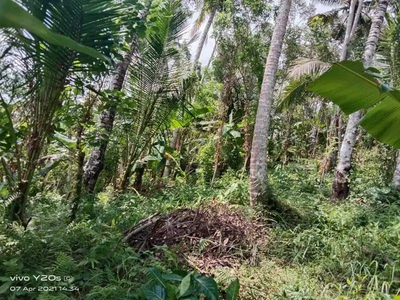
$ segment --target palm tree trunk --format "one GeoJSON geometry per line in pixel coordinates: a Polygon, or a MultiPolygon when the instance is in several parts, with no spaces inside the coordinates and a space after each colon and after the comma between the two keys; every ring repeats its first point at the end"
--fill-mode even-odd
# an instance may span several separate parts
{"type": "Polygon", "coordinates": [[[352,28],[356,28],[357,24],[354,23],[355,17],[355,11],[357,0],[351,0],[348,18],[346,28],[345,38],[343,43],[340,58],[341,62],[342,61],[347,59],[348,47],[350,43],[352,37],[351,35],[354,30],[355,33],[355,29],[352,28]]]}
{"type": "MultiPolygon", "coordinates": [[[[84,184],[87,192],[93,193],[97,180],[104,166],[105,155],[110,135],[112,131],[116,112],[116,105],[111,105],[108,109],[104,110],[100,118],[99,126],[100,132],[97,138],[97,146],[93,149],[84,173],[84,184]]],[[[130,51],[125,54],[124,61],[118,64],[115,75],[112,82],[111,89],[120,91],[122,89],[127,70],[137,48],[138,40],[138,36],[134,34],[130,47],[130,51]]]]}
{"type": "MultiPolygon", "coordinates": [[[[332,188],[332,199],[347,199],[349,192],[349,182],[348,178],[351,167],[351,158],[357,135],[357,127],[362,115],[361,111],[359,111],[350,115],[342,145],[340,149],[339,159],[332,188]]],[[[366,67],[370,66],[376,51],[376,49],[384,20],[388,5],[388,0],[380,0],[373,20],[369,34],[364,51],[364,63],[366,67]]]]}
{"type": "MultiPolygon", "coordinates": [[[[172,133],[172,137],[169,145],[171,149],[176,150],[177,143],[179,135],[179,129],[174,129],[172,133]]],[[[172,161],[171,159],[168,159],[165,166],[163,174],[163,178],[165,178],[169,177],[171,169],[171,165],[172,161]]]]}
{"type": "Polygon", "coordinates": [[[252,146],[250,169],[250,204],[255,206],[257,199],[266,191],[267,179],[267,154],[268,134],[271,116],[272,102],[273,104],[274,89],[276,80],[275,76],[277,71],[287,25],[291,6],[291,0],[282,0],[271,41],[270,48],[265,68],[263,81],[261,89],[256,118],[252,146]]]}
{"type": "Polygon", "coordinates": [[[213,22],[217,12],[217,7],[215,7],[210,13],[208,20],[204,29],[202,33],[198,47],[196,53],[194,57],[193,66],[193,71],[196,70],[202,51],[203,48],[208,34],[213,22]]]}
{"type": "Polygon", "coordinates": [[[396,168],[395,171],[393,175],[393,183],[394,183],[397,190],[400,190],[400,151],[398,151],[397,158],[396,168]]]}

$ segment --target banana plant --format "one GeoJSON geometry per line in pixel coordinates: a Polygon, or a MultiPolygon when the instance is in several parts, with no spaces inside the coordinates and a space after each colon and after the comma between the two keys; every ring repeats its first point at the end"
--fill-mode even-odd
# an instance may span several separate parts
{"type": "Polygon", "coordinates": [[[344,61],[333,65],[330,69],[312,83],[307,89],[335,103],[348,115],[362,109],[370,109],[361,120],[360,125],[379,141],[400,149],[400,135],[398,130],[400,127],[400,91],[392,88],[381,82],[381,77],[378,70],[374,68],[365,69],[363,63],[359,61],[344,61]]]}

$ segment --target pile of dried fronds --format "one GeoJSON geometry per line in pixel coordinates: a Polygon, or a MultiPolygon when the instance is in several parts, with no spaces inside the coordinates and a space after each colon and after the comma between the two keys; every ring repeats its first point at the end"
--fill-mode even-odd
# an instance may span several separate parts
{"type": "Polygon", "coordinates": [[[179,257],[184,259],[189,263],[206,272],[213,268],[221,266],[233,266],[238,264],[243,260],[248,260],[251,264],[255,262],[258,247],[267,240],[266,228],[258,222],[245,217],[243,213],[232,210],[227,205],[213,204],[197,210],[187,209],[179,209],[164,215],[153,215],[141,221],[133,227],[127,230],[125,240],[139,251],[149,250],[156,246],[166,245],[172,249],[176,250],[179,257]]]}

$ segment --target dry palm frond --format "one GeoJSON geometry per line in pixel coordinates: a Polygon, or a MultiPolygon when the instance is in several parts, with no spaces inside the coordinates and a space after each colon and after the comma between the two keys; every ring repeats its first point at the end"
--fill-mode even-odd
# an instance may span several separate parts
{"type": "Polygon", "coordinates": [[[297,60],[296,60],[292,67],[291,67],[289,72],[289,76],[294,79],[297,79],[305,75],[316,76],[316,75],[320,75],[324,72],[330,68],[331,64],[326,62],[321,61],[317,59],[309,58],[301,58],[297,60]]]}

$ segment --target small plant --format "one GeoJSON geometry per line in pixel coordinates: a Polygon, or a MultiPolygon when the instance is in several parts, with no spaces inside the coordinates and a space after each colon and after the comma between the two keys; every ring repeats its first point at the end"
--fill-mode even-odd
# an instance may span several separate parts
{"type": "Polygon", "coordinates": [[[198,300],[214,300],[221,299],[222,294],[227,294],[223,299],[234,300],[238,298],[239,290],[239,281],[236,279],[229,285],[225,292],[221,292],[218,288],[217,284],[212,277],[208,277],[194,271],[189,273],[182,270],[176,270],[171,273],[165,274],[161,273],[157,268],[150,268],[148,271],[148,276],[149,280],[142,292],[145,300],[159,300],[164,299],[173,300],[177,299],[198,300]]]}

